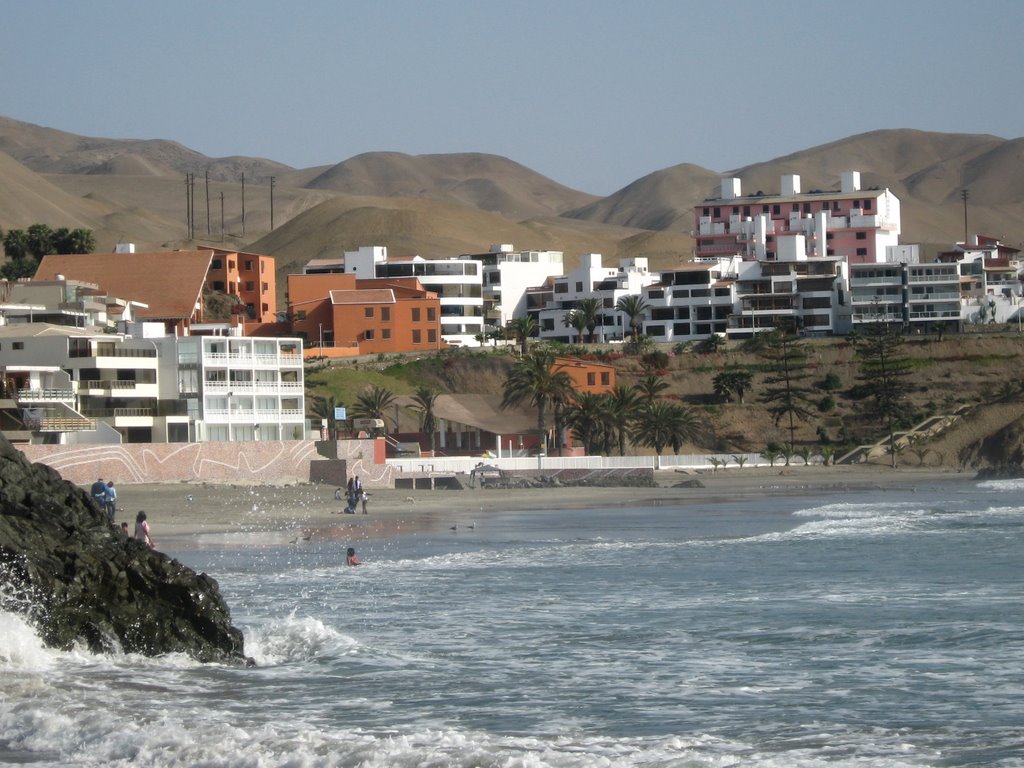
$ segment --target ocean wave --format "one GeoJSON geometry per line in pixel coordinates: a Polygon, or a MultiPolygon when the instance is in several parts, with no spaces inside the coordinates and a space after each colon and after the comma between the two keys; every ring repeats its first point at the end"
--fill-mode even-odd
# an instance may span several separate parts
{"type": "Polygon", "coordinates": [[[246,653],[254,659],[258,666],[274,666],[308,661],[325,656],[335,657],[350,653],[357,645],[356,640],[312,617],[298,617],[293,613],[282,620],[273,621],[250,628],[246,631],[246,653]]]}
{"type": "Polygon", "coordinates": [[[58,663],[57,652],[46,647],[33,628],[22,616],[0,610],[0,670],[39,671],[48,670],[58,663]]]}

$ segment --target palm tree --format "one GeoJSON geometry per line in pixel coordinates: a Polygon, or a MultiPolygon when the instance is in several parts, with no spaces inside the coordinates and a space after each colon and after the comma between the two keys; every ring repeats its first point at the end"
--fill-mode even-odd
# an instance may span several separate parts
{"type": "Polygon", "coordinates": [[[563,316],[563,325],[574,329],[577,333],[577,343],[582,343],[582,339],[583,333],[587,326],[587,318],[577,309],[572,309],[563,316]]]}
{"type": "Polygon", "coordinates": [[[674,452],[678,452],[684,442],[700,442],[708,435],[708,429],[703,420],[691,409],[676,404],[663,401],[654,401],[649,403],[640,410],[634,422],[631,432],[631,437],[634,443],[653,447],[659,456],[667,445],[672,445],[674,452]]]}
{"type": "Polygon", "coordinates": [[[630,334],[631,338],[635,338],[639,333],[644,314],[648,307],[646,300],[641,294],[630,294],[619,298],[616,304],[616,309],[625,315],[630,329],[630,334]]]}
{"type": "Polygon", "coordinates": [[[617,384],[606,396],[609,400],[609,408],[611,412],[611,420],[615,439],[617,440],[620,456],[625,456],[625,447],[631,421],[635,418],[642,400],[635,389],[623,384],[617,384]]]}
{"type": "Polygon", "coordinates": [[[547,435],[546,412],[548,405],[556,405],[565,401],[572,390],[572,382],[565,370],[553,371],[554,354],[546,350],[536,350],[513,365],[505,381],[501,408],[517,406],[528,401],[538,411],[538,431],[543,436],[547,435]]]}
{"type": "Polygon", "coordinates": [[[609,401],[605,395],[579,391],[566,409],[566,422],[576,436],[583,444],[587,455],[601,454],[611,428],[609,401]]]}
{"type": "Polygon", "coordinates": [[[637,383],[636,388],[644,399],[649,402],[653,402],[660,394],[663,391],[669,388],[669,383],[659,376],[650,374],[640,379],[637,383]]]}
{"type": "Polygon", "coordinates": [[[337,438],[337,426],[335,418],[336,408],[343,406],[334,395],[319,395],[313,394],[307,401],[310,416],[328,421],[328,439],[333,440],[337,438]]]}
{"type": "Polygon", "coordinates": [[[601,303],[597,298],[591,297],[587,297],[577,301],[575,310],[583,315],[584,321],[584,325],[588,332],[588,337],[589,343],[595,343],[595,329],[600,324],[601,318],[601,303]]]}
{"type": "Polygon", "coordinates": [[[431,453],[433,454],[435,449],[436,421],[434,410],[434,406],[438,395],[426,386],[419,386],[412,398],[414,402],[413,409],[420,413],[420,421],[421,431],[429,436],[431,453]]]}
{"type": "Polygon", "coordinates": [[[538,327],[535,318],[531,315],[527,315],[522,317],[516,318],[508,323],[508,329],[515,334],[519,342],[521,350],[521,354],[525,357],[528,353],[528,344],[529,338],[535,334],[538,327]]]}
{"type": "Polygon", "coordinates": [[[751,385],[753,377],[750,371],[741,368],[730,366],[715,376],[713,380],[714,393],[728,402],[734,393],[738,396],[739,404],[743,404],[746,389],[751,385]]]}
{"type": "MultiPolygon", "coordinates": [[[[389,390],[374,384],[373,386],[357,395],[356,403],[353,408],[353,415],[357,418],[385,419],[385,411],[394,404],[394,394],[389,390]]],[[[394,425],[397,430],[398,426],[396,422],[394,425]]]]}

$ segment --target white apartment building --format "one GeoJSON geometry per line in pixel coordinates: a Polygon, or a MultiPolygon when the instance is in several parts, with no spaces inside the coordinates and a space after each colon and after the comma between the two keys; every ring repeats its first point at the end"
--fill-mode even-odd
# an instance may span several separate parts
{"type": "Polygon", "coordinates": [[[177,337],[160,334],[161,323],[137,324],[133,335],[39,323],[0,326],[0,373],[3,379],[0,427],[10,438],[23,442],[65,444],[101,444],[227,440],[301,439],[304,435],[303,371],[300,340],[241,337],[177,337]]]}
{"type": "Polygon", "coordinates": [[[305,415],[302,343],[300,339],[229,336],[189,336],[154,340],[161,352],[163,390],[167,398],[186,404],[189,435],[177,435],[181,439],[195,442],[289,440],[302,440],[305,432],[305,415]]]}
{"type": "Polygon", "coordinates": [[[565,318],[582,298],[597,298],[603,310],[595,334],[599,341],[621,341],[629,331],[626,316],[615,308],[619,299],[628,295],[639,295],[645,287],[657,282],[659,275],[649,271],[647,258],[622,259],[617,267],[603,267],[601,254],[582,254],[578,267],[566,275],[554,278],[551,289],[536,289],[530,292],[532,300],[528,300],[528,312],[536,317],[540,338],[567,342],[576,341],[574,330],[565,324],[565,318]]]}
{"type": "Polygon", "coordinates": [[[661,273],[660,281],[644,288],[642,294],[648,307],[642,327],[642,332],[657,342],[673,342],[702,340],[713,334],[727,334],[730,318],[736,310],[735,284],[741,263],[739,256],[729,258],[707,259],[684,265],[661,273]]]}
{"type": "Polygon", "coordinates": [[[564,275],[563,256],[562,251],[536,250],[515,251],[513,244],[493,244],[486,253],[461,255],[461,259],[480,261],[483,268],[483,314],[485,323],[490,326],[505,327],[511,320],[527,315],[527,291],[545,284],[548,279],[564,275]]]}
{"type": "MultiPolygon", "coordinates": [[[[416,277],[426,290],[436,293],[440,298],[441,335],[444,342],[454,346],[479,346],[484,331],[483,266],[479,260],[458,258],[440,259],[425,259],[420,256],[389,258],[387,248],[382,246],[364,246],[355,251],[346,251],[344,255],[344,272],[354,274],[360,279],[400,277],[416,277]]],[[[331,269],[320,260],[320,270],[331,269]]]]}

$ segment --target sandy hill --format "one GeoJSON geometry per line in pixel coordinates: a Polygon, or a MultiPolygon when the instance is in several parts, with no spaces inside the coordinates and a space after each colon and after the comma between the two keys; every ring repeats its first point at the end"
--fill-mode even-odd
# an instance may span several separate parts
{"type": "Polygon", "coordinates": [[[477,153],[415,156],[392,152],[365,153],[331,166],[296,169],[269,160],[241,157],[209,158],[172,141],[90,138],[0,117],[0,161],[0,228],[25,227],[33,223],[93,228],[101,251],[120,241],[133,241],[142,250],[219,244],[269,253],[292,265],[361,245],[382,244],[395,252],[437,257],[484,250],[493,242],[512,242],[518,247],[563,250],[570,268],[582,253],[601,252],[609,264],[625,256],[648,256],[654,269],[669,267],[690,254],[693,206],[717,192],[721,176],[738,175],[745,191],[777,192],[781,174],[800,173],[804,190],[837,188],[840,172],[860,169],[864,186],[889,186],[902,199],[903,241],[927,243],[933,251],[964,237],[961,189],[969,188],[969,229],[1018,245],[1024,240],[1024,139],[902,130],[872,131],[723,174],[685,163],[647,175],[606,198],[597,198],[556,183],[506,158],[477,153]],[[193,200],[195,239],[187,240],[184,173],[196,174],[193,200]]]}
{"type": "Polygon", "coordinates": [[[583,205],[598,198],[561,185],[507,158],[480,153],[433,154],[416,156],[393,152],[375,152],[355,156],[324,171],[306,184],[311,189],[326,189],[353,195],[412,197],[427,197],[500,213],[507,218],[518,219],[555,214],[583,205]]]}

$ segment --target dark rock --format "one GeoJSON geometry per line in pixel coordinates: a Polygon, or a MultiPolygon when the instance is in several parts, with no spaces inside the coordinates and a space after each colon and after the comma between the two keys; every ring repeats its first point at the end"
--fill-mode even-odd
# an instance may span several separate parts
{"type": "Polygon", "coordinates": [[[201,661],[245,662],[242,633],[234,627],[216,581],[128,537],[110,525],[106,513],[96,507],[85,491],[63,480],[57,472],[42,464],[31,465],[7,440],[0,435],[0,608],[26,615],[47,645],[65,649],[82,642],[95,652],[120,651],[154,655],[181,651],[201,661]]]}

